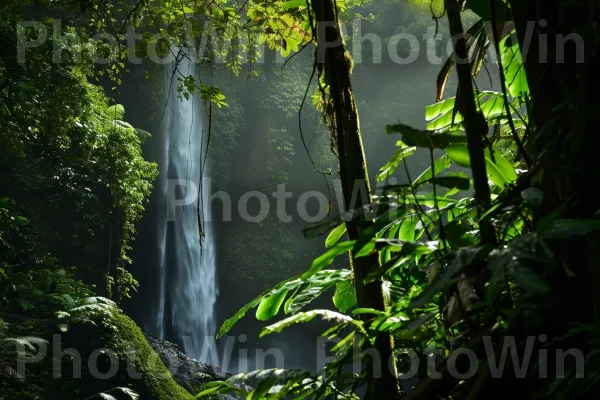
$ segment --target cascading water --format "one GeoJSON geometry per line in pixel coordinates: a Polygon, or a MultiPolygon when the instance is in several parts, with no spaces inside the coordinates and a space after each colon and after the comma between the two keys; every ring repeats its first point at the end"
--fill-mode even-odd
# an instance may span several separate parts
{"type": "MultiPolygon", "coordinates": [[[[164,67],[164,84],[167,100],[159,134],[162,147],[159,162],[159,178],[155,185],[155,201],[160,205],[157,217],[157,241],[159,277],[160,281],[159,294],[154,307],[156,311],[151,330],[162,339],[177,342],[189,356],[200,360],[207,337],[215,334],[214,310],[217,294],[214,238],[210,220],[211,209],[207,190],[201,190],[210,170],[210,160],[205,160],[206,139],[202,134],[202,100],[195,95],[186,100],[178,91],[176,79],[171,68],[164,67]]],[[[178,65],[178,70],[185,75],[195,75],[195,65],[184,58],[178,65]]]]}

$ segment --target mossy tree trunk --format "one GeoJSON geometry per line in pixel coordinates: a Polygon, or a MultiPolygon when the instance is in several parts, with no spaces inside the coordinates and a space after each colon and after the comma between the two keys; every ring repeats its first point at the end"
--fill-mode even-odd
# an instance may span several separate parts
{"type": "MultiPolygon", "coordinates": [[[[351,207],[360,208],[371,202],[369,179],[360,131],[359,118],[350,81],[351,61],[349,54],[345,50],[337,16],[337,12],[333,0],[312,0],[312,8],[315,14],[318,47],[316,60],[319,73],[329,86],[329,93],[332,110],[326,110],[337,146],[339,161],[339,170],[346,212],[351,207]],[[364,192],[353,201],[353,194],[358,190],[364,192]]],[[[381,359],[372,361],[380,364],[368,366],[368,386],[367,399],[395,399],[398,395],[397,373],[393,353],[393,342],[390,334],[381,334],[376,338],[374,347],[381,359]]],[[[386,303],[381,280],[366,284],[363,279],[378,267],[379,261],[377,251],[370,255],[358,258],[352,252],[350,258],[353,274],[358,307],[385,311],[386,303]]],[[[351,240],[356,240],[373,221],[362,218],[346,222],[348,235],[351,240]]]]}

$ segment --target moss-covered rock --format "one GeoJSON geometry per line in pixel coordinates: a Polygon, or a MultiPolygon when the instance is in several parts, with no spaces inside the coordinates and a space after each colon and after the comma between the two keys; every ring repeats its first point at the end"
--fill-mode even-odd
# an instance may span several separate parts
{"type": "Polygon", "coordinates": [[[0,346],[0,400],[58,399],[63,400],[83,400],[102,392],[108,392],[118,400],[130,398],[124,393],[112,390],[116,387],[128,388],[139,394],[140,399],[157,400],[186,400],[194,397],[175,382],[167,368],[149,344],[138,326],[128,317],[118,312],[113,312],[64,327],[51,320],[38,320],[16,315],[2,317],[9,325],[8,338],[36,337],[45,339],[48,343],[40,345],[19,363],[16,349],[25,350],[27,343],[4,339],[0,346]]]}

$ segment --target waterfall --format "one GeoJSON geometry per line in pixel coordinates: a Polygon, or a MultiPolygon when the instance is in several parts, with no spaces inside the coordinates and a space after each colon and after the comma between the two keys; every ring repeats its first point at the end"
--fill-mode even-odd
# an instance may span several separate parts
{"type": "MultiPolygon", "coordinates": [[[[177,91],[178,82],[171,67],[165,66],[164,71],[164,81],[166,104],[160,130],[161,152],[159,163],[159,178],[155,185],[155,196],[160,209],[157,218],[156,240],[158,255],[159,292],[154,301],[153,331],[162,339],[177,342],[188,356],[200,359],[207,338],[215,335],[214,309],[217,295],[215,248],[210,215],[211,211],[208,192],[201,181],[206,182],[210,169],[210,159],[205,160],[206,138],[202,136],[203,102],[196,94],[187,100],[177,91]],[[198,195],[200,199],[201,235],[198,220],[198,195]]],[[[195,75],[195,65],[184,58],[177,66],[183,75],[195,75]]]]}

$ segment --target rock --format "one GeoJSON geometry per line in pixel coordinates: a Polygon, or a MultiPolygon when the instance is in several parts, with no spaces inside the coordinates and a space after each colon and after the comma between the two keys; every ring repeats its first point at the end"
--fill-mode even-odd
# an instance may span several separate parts
{"type": "MultiPolygon", "coordinates": [[[[148,342],[161,359],[170,372],[177,383],[194,395],[198,393],[198,388],[203,384],[214,381],[223,381],[233,375],[224,372],[219,368],[215,366],[203,363],[184,354],[177,344],[156,339],[146,332],[144,334],[148,342]]],[[[235,400],[235,397],[227,395],[219,395],[220,400],[235,400]]]]}
{"type": "Polygon", "coordinates": [[[45,340],[45,344],[36,345],[30,352],[26,366],[17,377],[11,370],[17,368],[17,356],[15,342],[5,339],[0,341],[0,400],[78,400],[90,398],[99,398],[98,393],[107,393],[119,400],[132,399],[121,391],[115,391],[115,388],[126,388],[138,394],[140,399],[151,400],[193,400],[193,396],[175,381],[160,358],[147,341],[140,328],[127,316],[119,312],[112,312],[99,315],[89,315],[85,321],[71,321],[65,330],[58,328],[59,321],[46,320],[17,315],[2,316],[10,325],[9,338],[36,338],[37,342],[45,340]]]}

